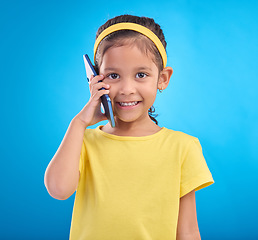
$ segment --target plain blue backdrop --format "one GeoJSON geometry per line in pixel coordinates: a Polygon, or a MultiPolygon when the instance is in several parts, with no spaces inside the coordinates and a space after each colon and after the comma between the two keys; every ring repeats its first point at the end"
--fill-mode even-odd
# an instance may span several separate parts
{"type": "Polygon", "coordinates": [[[258,45],[257,1],[220,0],[210,1],[193,0],[171,1],[136,0],[126,1],[20,1],[0,1],[0,77],[1,81],[0,92],[1,107],[0,144],[1,171],[0,238],[5,240],[18,239],[68,239],[74,196],[64,201],[55,200],[49,196],[44,186],[44,171],[57,149],[71,120],[88,101],[89,95],[82,55],[88,53],[92,58],[95,34],[99,26],[112,17],[126,13],[141,16],[153,17],[163,28],[168,45],[168,65],[173,67],[174,71],[169,87],[157,96],[155,105],[160,126],[182,131],[199,138],[202,145],[205,158],[215,180],[215,184],[196,193],[199,228],[203,240],[224,239],[258,239],[257,220],[258,210],[257,206],[258,146],[257,75],[258,45]]]}

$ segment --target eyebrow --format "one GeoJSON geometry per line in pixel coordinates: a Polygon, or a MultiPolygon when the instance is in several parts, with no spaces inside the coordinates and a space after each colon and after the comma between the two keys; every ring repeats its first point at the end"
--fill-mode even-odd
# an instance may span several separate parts
{"type": "Polygon", "coordinates": [[[104,71],[115,71],[119,69],[117,68],[107,67],[109,68],[105,68],[104,71]]]}
{"type": "MultiPolygon", "coordinates": [[[[146,66],[141,66],[136,68],[133,70],[138,71],[145,70],[152,71],[152,69],[146,66]]],[[[105,71],[117,71],[121,69],[113,67],[112,67],[108,67],[103,70],[105,71]]]]}

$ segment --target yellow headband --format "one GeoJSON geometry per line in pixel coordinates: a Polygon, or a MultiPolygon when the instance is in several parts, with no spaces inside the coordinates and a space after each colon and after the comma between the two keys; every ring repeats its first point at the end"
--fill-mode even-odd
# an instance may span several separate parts
{"type": "Polygon", "coordinates": [[[159,38],[150,30],[147,28],[141,25],[133,23],[123,22],[125,23],[120,23],[112,25],[106,29],[102,32],[101,33],[96,40],[94,46],[94,59],[95,61],[95,57],[98,46],[103,39],[104,38],[108,35],[116,31],[123,30],[132,30],[140,33],[144,35],[150,39],[156,46],[162,58],[163,62],[163,67],[166,67],[167,59],[167,57],[165,49],[159,38]]]}

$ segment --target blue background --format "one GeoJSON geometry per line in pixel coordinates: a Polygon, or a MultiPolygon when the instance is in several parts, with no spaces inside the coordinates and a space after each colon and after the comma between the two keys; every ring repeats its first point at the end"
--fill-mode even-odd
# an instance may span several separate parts
{"type": "Polygon", "coordinates": [[[168,45],[168,65],[173,66],[174,72],[169,87],[157,96],[155,105],[160,126],[182,131],[199,138],[203,148],[204,155],[215,180],[215,184],[196,193],[199,228],[203,239],[258,239],[257,220],[258,211],[257,204],[258,147],[257,74],[258,46],[257,1],[218,0],[214,1],[189,0],[175,1],[80,1],[16,1],[0,1],[0,62],[1,80],[0,95],[1,105],[0,146],[1,170],[0,239],[68,239],[74,196],[65,201],[58,201],[49,196],[44,186],[44,172],[60,143],[72,118],[79,112],[89,99],[89,95],[82,55],[88,53],[92,56],[95,34],[99,26],[112,17],[125,13],[143,16],[153,17],[163,28],[168,45]]]}

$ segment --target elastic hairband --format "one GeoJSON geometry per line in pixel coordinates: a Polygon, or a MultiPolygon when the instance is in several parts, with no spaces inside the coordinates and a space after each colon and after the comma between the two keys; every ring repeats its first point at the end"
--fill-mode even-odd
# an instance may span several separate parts
{"type": "Polygon", "coordinates": [[[112,25],[106,29],[102,32],[101,33],[96,40],[94,46],[94,61],[95,59],[96,51],[98,47],[98,46],[103,39],[104,38],[108,35],[116,31],[123,30],[132,30],[140,33],[144,35],[150,39],[156,46],[162,58],[163,62],[163,66],[166,67],[167,59],[167,55],[164,47],[160,40],[152,31],[147,28],[143,26],[138,24],[125,22],[126,23],[120,23],[112,25]]]}

